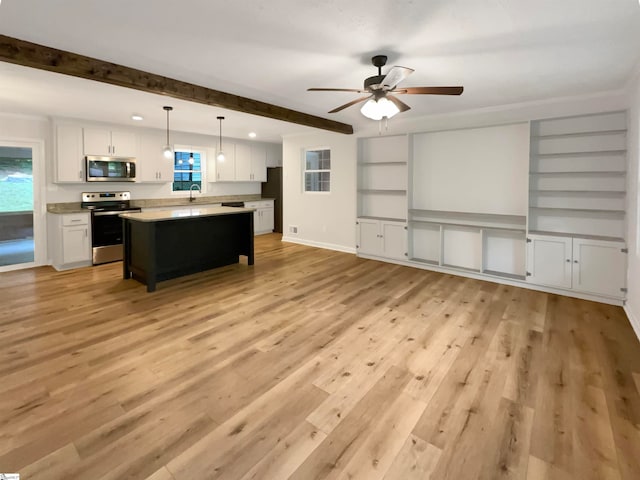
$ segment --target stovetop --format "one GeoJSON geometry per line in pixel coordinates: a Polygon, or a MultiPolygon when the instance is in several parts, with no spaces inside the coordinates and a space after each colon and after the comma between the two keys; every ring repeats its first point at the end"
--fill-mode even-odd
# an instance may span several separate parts
{"type": "Polygon", "coordinates": [[[94,211],[110,211],[133,210],[130,206],[130,192],[83,192],[82,197],[81,208],[88,209],[94,211]]]}

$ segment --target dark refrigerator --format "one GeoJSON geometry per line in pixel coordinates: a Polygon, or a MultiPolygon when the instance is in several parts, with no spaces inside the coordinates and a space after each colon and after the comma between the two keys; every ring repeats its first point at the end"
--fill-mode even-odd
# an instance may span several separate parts
{"type": "Polygon", "coordinates": [[[261,193],[262,198],[271,198],[275,199],[274,204],[274,232],[283,233],[282,222],[282,214],[283,210],[282,199],[282,167],[269,167],[267,170],[267,182],[262,182],[261,193]]]}

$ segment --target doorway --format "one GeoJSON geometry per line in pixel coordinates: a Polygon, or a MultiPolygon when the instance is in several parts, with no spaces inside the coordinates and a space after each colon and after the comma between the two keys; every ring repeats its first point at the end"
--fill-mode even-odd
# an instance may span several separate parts
{"type": "Polygon", "coordinates": [[[43,231],[42,222],[38,221],[41,217],[38,201],[38,183],[33,181],[37,176],[40,149],[38,144],[33,144],[17,142],[0,142],[0,271],[30,267],[42,262],[41,247],[38,243],[43,231]]]}

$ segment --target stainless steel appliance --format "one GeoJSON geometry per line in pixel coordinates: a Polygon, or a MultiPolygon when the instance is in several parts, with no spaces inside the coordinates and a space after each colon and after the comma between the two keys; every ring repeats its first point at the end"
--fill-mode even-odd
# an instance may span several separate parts
{"type": "Polygon", "coordinates": [[[123,222],[119,215],[121,213],[140,212],[141,208],[130,207],[130,192],[83,192],[82,197],[81,207],[91,210],[92,251],[93,264],[95,265],[123,260],[123,222]]]}
{"type": "Polygon", "coordinates": [[[135,181],[136,173],[136,163],[134,158],[124,157],[87,156],[86,156],[86,180],[89,182],[112,182],[135,181]]]}

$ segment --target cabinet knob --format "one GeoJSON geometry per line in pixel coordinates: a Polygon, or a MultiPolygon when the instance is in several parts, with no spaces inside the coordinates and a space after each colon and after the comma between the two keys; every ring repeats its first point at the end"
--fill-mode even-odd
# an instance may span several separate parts
{"type": "Polygon", "coordinates": [[[574,263],[577,264],[578,262],[578,260],[574,260],[574,263]]]}
{"type": "Polygon", "coordinates": [[[566,259],[567,264],[568,263],[571,263],[571,260],[570,259],[566,259]]]}

